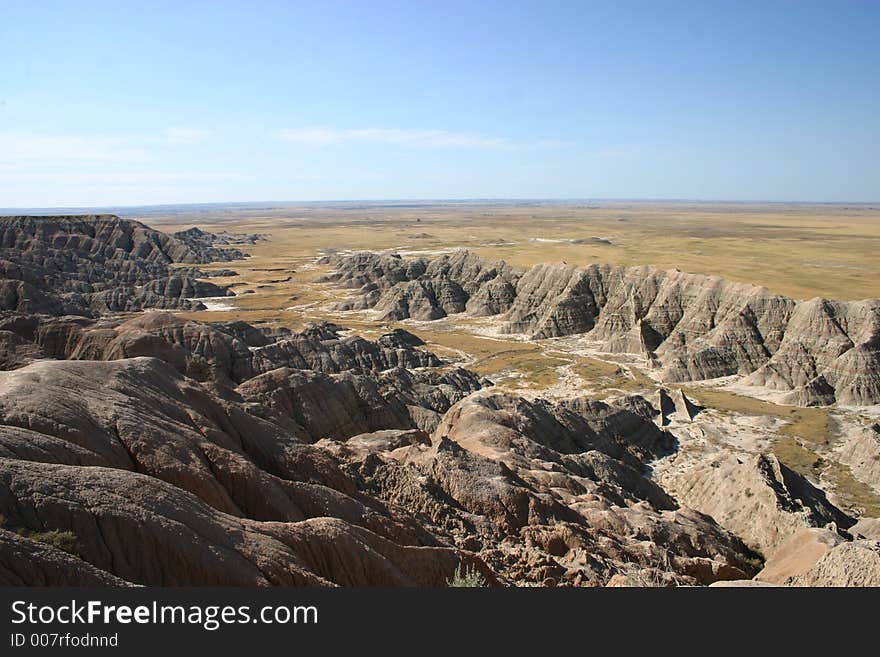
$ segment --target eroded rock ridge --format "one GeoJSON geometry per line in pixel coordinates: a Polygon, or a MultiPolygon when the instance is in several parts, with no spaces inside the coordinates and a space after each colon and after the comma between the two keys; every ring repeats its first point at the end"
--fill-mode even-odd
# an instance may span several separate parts
{"type": "Polygon", "coordinates": [[[541,339],[580,334],[609,352],[640,353],[665,382],[695,381],[737,375],[747,384],[786,392],[784,402],[800,405],[850,404],[863,405],[880,403],[880,299],[842,302],[818,298],[799,302],[757,286],[729,281],[716,277],[650,267],[541,265],[522,271],[501,262],[489,262],[464,249],[440,257],[406,259],[393,255],[367,252],[324,257],[336,270],[324,279],[356,291],[352,298],[338,305],[339,310],[372,308],[383,318],[431,320],[462,312],[475,316],[498,316],[498,331],[541,339]]]}

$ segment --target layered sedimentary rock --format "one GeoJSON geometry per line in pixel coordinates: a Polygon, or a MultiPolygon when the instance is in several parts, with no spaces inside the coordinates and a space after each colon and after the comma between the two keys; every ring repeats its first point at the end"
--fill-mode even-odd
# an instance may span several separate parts
{"type": "MultiPolygon", "coordinates": [[[[91,565],[137,583],[309,584],[442,584],[462,559],[472,559],[447,549],[408,552],[403,546],[436,546],[440,544],[414,520],[358,492],[356,482],[344,474],[334,459],[281,426],[248,413],[246,402],[224,402],[159,359],[141,357],[105,362],[45,360],[1,375],[0,420],[0,511],[9,527],[37,531],[72,531],[81,557],[91,565]],[[181,530],[199,538],[180,540],[181,530]],[[406,575],[408,560],[415,570],[406,575]],[[220,560],[209,553],[227,555],[220,560]]],[[[325,416],[307,416],[303,424],[315,431],[325,416]]]]}
{"type": "Polygon", "coordinates": [[[749,384],[789,392],[786,401],[797,404],[870,404],[880,402],[880,300],[838,302],[821,299],[798,301],[774,294],[765,288],[726,281],[721,278],[650,267],[539,265],[522,272],[502,263],[489,263],[464,250],[432,259],[408,260],[385,254],[362,253],[324,258],[336,270],[324,279],[358,290],[357,296],[339,305],[339,310],[372,308],[389,319],[435,319],[463,311],[476,315],[497,315],[501,332],[525,334],[537,340],[581,333],[608,351],[637,353],[646,357],[664,381],[679,382],[739,375],[749,384]]]}
{"type": "Polygon", "coordinates": [[[676,390],[671,393],[665,388],[660,388],[658,392],[658,412],[660,424],[665,425],[669,424],[670,420],[670,416],[675,415],[679,419],[685,421],[691,421],[698,415],[702,408],[693,402],[686,396],[682,390],[676,390]]]}
{"type": "Polygon", "coordinates": [[[128,586],[128,582],[98,568],[74,555],[40,541],[0,528],[0,552],[4,555],[0,562],[0,585],[5,586],[128,586]]]}
{"type": "Polygon", "coordinates": [[[433,260],[423,259],[404,260],[398,256],[363,252],[348,256],[326,256],[323,261],[337,266],[337,270],[322,280],[336,283],[343,287],[359,289],[359,296],[339,305],[340,310],[374,308],[387,320],[396,320],[410,318],[431,320],[466,311],[475,316],[493,315],[508,309],[516,294],[515,285],[520,273],[504,262],[487,262],[464,249],[452,255],[433,260]]]}
{"type": "Polygon", "coordinates": [[[438,367],[443,364],[437,356],[423,348],[420,339],[404,331],[393,331],[372,342],[358,336],[341,337],[342,326],[326,323],[313,325],[300,332],[258,328],[244,322],[210,324],[181,318],[170,313],[146,313],[127,320],[93,320],[80,317],[51,317],[10,313],[0,318],[0,362],[9,370],[38,358],[85,360],[109,360],[142,356],[157,357],[170,363],[182,373],[200,380],[212,379],[229,384],[236,384],[283,366],[329,373],[348,371],[378,372],[396,368],[438,367]],[[3,350],[11,354],[3,359],[3,350]]]}
{"type": "Polygon", "coordinates": [[[644,461],[669,449],[670,438],[652,423],[623,409],[589,402],[554,405],[544,402],[531,402],[507,395],[478,393],[461,401],[446,414],[428,444],[418,439],[382,455],[339,447],[372,493],[427,519],[432,530],[474,550],[501,576],[517,581],[550,584],[602,585],[616,574],[634,569],[648,571],[667,583],[700,583],[752,575],[756,570],[754,556],[738,539],[705,516],[680,506],[644,474],[644,461]]]}
{"type": "Polygon", "coordinates": [[[841,444],[836,451],[837,458],[849,467],[854,477],[880,493],[880,423],[876,423],[858,430],[845,432],[841,444]]]}
{"type": "MultiPolygon", "coordinates": [[[[670,449],[671,438],[651,421],[622,408],[585,400],[555,406],[498,395],[461,397],[480,382],[465,371],[413,370],[332,374],[282,367],[242,382],[226,400],[182,373],[169,360],[139,356],[106,361],[44,359],[0,374],[0,508],[9,529],[27,532],[71,532],[77,555],[42,554],[39,568],[22,569],[11,557],[2,565],[15,576],[52,582],[54,562],[61,559],[78,574],[69,581],[177,584],[279,584],[442,585],[459,564],[475,564],[489,581],[598,585],[634,564],[690,584],[753,575],[756,567],[749,551],[738,539],[706,517],[683,508],[643,474],[644,462],[670,449]],[[418,429],[410,411],[418,403],[456,406],[444,415],[432,439],[418,429]]],[[[336,329],[318,326],[314,331],[327,337],[336,329]]],[[[393,343],[412,342],[413,338],[396,334],[393,343]]],[[[240,336],[252,331],[235,325],[240,336]]]]}
{"type": "Polygon", "coordinates": [[[243,252],[214,247],[208,240],[194,238],[184,242],[131,220],[124,220],[112,215],[22,216],[0,218],[0,309],[40,313],[94,315],[106,312],[133,311],[150,308],[203,309],[202,305],[193,298],[232,295],[224,288],[197,279],[203,275],[191,267],[175,271],[172,267],[177,264],[193,265],[244,258],[243,252]]]}
{"type": "Polygon", "coordinates": [[[0,469],[0,499],[10,513],[8,521],[19,524],[46,524],[72,532],[77,537],[78,549],[87,566],[73,570],[83,580],[94,569],[112,572],[129,582],[157,585],[177,584],[258,586],[271,585],[304,586],[308,585],[439,586],[460,561],[470,566],[475,560],[469,555],[447,547],[397,544],[371,531],[336,518],[321,517],[295,522],[258,522],[223,513],[182,490],[151,477],[125,471],[102,468],[84,469],[52,464],[4,460],[0,469]]]}
{"type": "Polygon", "coordinates": [[[226,232],[212,233],[202,230],[197,227],[191,228],[173,233],[173,237],[187,245],[195,252],[207,257],[212,261],[219,260],[238,260],[247,257],[241,250],[232,248],[214,248],[217,247],[226,247],[240,245],[251,245],[268,238],[265,234],[251,233],[235,234],[226,232]]]}
{"type": "Polygon", "coordinates": [[[741,458],[729,453],[722,453],[716,458],[701,462],[691,468],[681,470],[669,481],[665,482],[666,487],[681,502],[711,516],[727,529],[734,532],[752,547],[768,558],[787,540],[805,527],[823,527],[830,525],[844,531],[856,522],[827,500],[825,493],[811,484],[806,479],[783,464],[773,454],[759,454],[741,458]]]}

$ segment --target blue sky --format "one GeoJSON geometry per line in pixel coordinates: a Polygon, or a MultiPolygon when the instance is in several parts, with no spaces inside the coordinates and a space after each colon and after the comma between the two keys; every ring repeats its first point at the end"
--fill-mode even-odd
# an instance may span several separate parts
{"type": "Polygon", "coordinates": [[[880,193],[880,2],[468,2],[39,2],[0,2],[0,206],[107,205],[228,201],[420,198],[671,198],[757,200],[879,201],[880,193]]]}

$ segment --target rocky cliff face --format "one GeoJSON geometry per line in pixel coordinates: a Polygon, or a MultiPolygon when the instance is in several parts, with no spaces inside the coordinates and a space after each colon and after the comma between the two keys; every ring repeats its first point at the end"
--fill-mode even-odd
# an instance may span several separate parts
{"type": "Polygon", "coordinates": [[[215,248],[233,246],[237,245],[254,244],[268,238],[263,234],[232,234],[225,231],[219,234],[207,232],[195,227],[186,230],[175,232],[172,237],[184,243],[193,251],[209,261],[228,260],[239,260],[248,257],[245,253],[238,249],[232,248],[215,248]]]}
{"type": "Polygon", "coordinates": [[[92,316],[106,312],[135,311],[147,308],[182,309],[200,309],[204,307],[193,298],[232,295],[227,289],[197,279],[202,274],[193,268],[172,270],[174,264],[201,264],[220,260],[224,261],[246,257],[239,251],[214,247],[209,240],[193,238],[185,242],[152,229],[136,221],[124,220],[112,215],[87,216],[21,216],[0,218],[0,309],[55,314],[75,314],[92,316]]]}
{"type": "MultiPolygon", "coordinates": [[[[422,549],[439,543],[416,522],[363,495],[330,455],[308,445],[284,427],[248,414],[246,402],[224,402],[162,360],[141,357],[110,361],[42,361],[2,375],[0,471],[0,510],[10,528],[67,531],[76,536],[77,554],[90,565],[136,583],[314,584],[440,585],[464,556],[449,548],[422,549]]],[[[326,418],[300,414],[307,430],[326,418]]]]}
{"type": "Polygon", "coordinates": [[[357,464],[358,471],[381,498],[428,515],[438,530],[481,549],[480,554],[495,571],[514,580],[561,584],[602,584],[618,573],[634,570],[666,574],[681,581],[706,583],[718,578],[735,578],[754,569],[750,552],[739,540],[706,517],[684,508],[644,475],[644,462],[669,449],[671,438],[652,423],[625,410],[587,401],[556,405],[499,394],[477,393],[459,402],[444,417],[428,444],[419,442],[393,450],[383,462],[368,456],[357,464]],[[666,570],[663,559],[670,559],[672,566],[666,570]]]}
{"type": "Polygon", "coordinates": [[[404,260],[398,256],[363,252],[348,256],[326,256],[322,262],[337,266],[336,271],[323,279],[347,288],[358,288],[358,296],[339,305],[340,310],[375,308],[385,320],[398,320],[408,318],[430,320],[465,311],[477,316],[493,315],[508,309],[515,296],[515,284],[520,272],[502,262],[487,262],[464,249],[450,256],[444,256],[433,260],[421,259],[404,260]]]}
{"type": "Polygon", "coordinates": [[[524,333],[536,340],[580,333],[609,351],[641,354],[658,369],[663,381],[680,382],[739,375],[749,384],[788,392],[786,402],[802,405],[829,404],[872,404],[880,402],[880,300],[837,302],[820,299],[797,301],[770,293],[767,289],[707,276],[645,267],[538,265],[522,273],[502,263],[488,263],[464,250],[432,259],[405,260],[394,256],[364,253],[326,258],[337,270],[325,279],[358,289],[357,295],[338,308],[373,308],[387,319],[435,319],[461,311],[476,315],[497,315],[501,332],[524,333]]]}

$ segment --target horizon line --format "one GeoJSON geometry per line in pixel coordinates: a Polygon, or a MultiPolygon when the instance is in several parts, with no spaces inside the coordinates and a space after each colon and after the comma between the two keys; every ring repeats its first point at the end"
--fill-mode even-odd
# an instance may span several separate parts
{"type": "Polygon", "coordinates": [[[349,198],[300,200],[197,201],[176,203],[135,203],[88,205],[10,206],[0,207],[0,212],[7,212],[73,210],[93,210],[190,207],[209,206],[248,206],[259,205],[298,206],[363,203],[418,203],[426,205],[438,204],[491,203],[502,204],[529,203],[554,203],[558,204],[594,202],[675,203],[723,204],[736,205],[853,205],[861,206],[880,205],[880,199],[873,201],[858,201],[836,200],[832,201],[751,199],[744,200],[695,198],[609,197],[472,197],[432,198],[428,197],[390,198],[349,198]]]}

